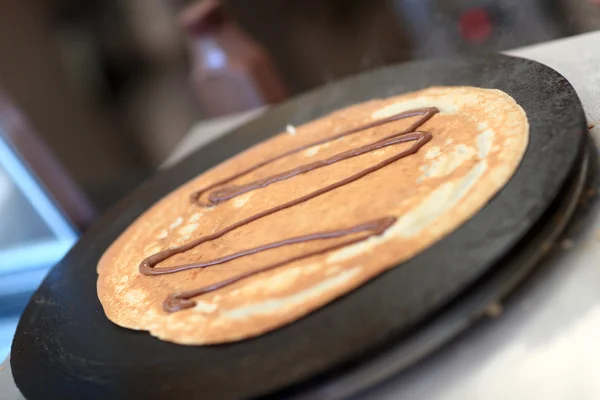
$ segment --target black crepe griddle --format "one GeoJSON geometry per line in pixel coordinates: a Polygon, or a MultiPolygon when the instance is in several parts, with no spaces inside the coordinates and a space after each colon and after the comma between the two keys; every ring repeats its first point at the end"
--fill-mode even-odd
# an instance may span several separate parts
{"type": "MultiPolygon", "coordinates": [[[[176,397],[222,399],[288,396],[308,393],[349,371],[354,371],[402,343],[422,325],[481,282],[492,271],[503,270],[502,262],[539,229],[541,224],[556,207],[557,201],[572,191],[569,186],[584,162],[584,146],[587,130],[583,111],[576,94],[565,78],[549,68],[532,61],[498,55],[472,59],[431,60],[398,65],[360,75],[317,89],[273,109],[261,117],[200,150],[169,170],[160,173],[140,187],[98,222],[51,272],[31,300],[18,326],[11,353],[11,366],[17,386],[28,399],[71,398],[94,399],[159,399],[176,397]],[[466,85],[500,89],[511,95],[526,111],[530,125],[530,142],[522,163],[509,183],[474,217],[448,236],[412,259],[385,273],[347,295],[287,326],[259,337],[231,344],[212,346],[182,346],[160,341],[146,333],[119,328],[106,318],[96,295],[96,264],[103,252],[133,220],[164,195],[198,174],[246,148],[280,131],[288,124],[300,124],[345,106],[374,98],[391,96],[433,85],[466,85]]],[[[398,364],[397,369],[405,368],[428,352],[417,346],[413,355],[409,347],[403,357],[407,362],[398,364]]],[[[505,274],[509,280],[521,271],[518,264],[505,274]]],[[[335,397],[335,391],[323,391],[318,398],[335,397]]],[[[437,346],[452,335],[440,333],[437,346]]]]}
{"type": "Polygon", "coordinates": [[[567,179],[566,184],[550,207],[525,237],[480,278],[457,297],[413,328],[392,345],[370,353],[368,357],[349,363],[329,374],[308,382],[301,388],[295,387],[277,393],[267,398],[283,398],[291,400],[314,399],[350,399],[354,400],[374,398],[368,388],[373,388],[377,391],[376,383],[385,383],[386,379],[391,377],[395,386],[397,379],[411,379],[399,372],[416,363],[471,326],[485,316],[495,317],[489,314],[489,306],[500,304],[532,271],[549,252],[565,233],[586,218],[585,210],[578,208],[579,204],[585,201],[586,193],[598,187],[598,177],[597,150],[592,140],[586,140],[588,145],[583,157],[567,179]]]}

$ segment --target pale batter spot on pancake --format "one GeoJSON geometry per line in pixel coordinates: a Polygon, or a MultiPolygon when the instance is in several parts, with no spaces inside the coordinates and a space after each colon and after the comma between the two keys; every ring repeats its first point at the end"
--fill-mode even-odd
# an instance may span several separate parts
{"type": "Polygon", "coordinates": [[[421,96],[407,101],[400,101],[385,107],[376,111],[372,114],[372,119],[379,119],[388,117],[396,114],[415,109],[430,107],[434,105],[439,109],[442,114],[454,114],[458,109],[456,104],[439,98],[433,99],[427,96],[421,96]]]}
{"type": "Polygon", "coordinates": [[[189,222],[195,223],[193,222],[198,222],[200,218],[202,215],[202,213],[195,213],[189,218],[189,222]]]}
{"type": "Polygon", "coordinates": [[[428,159],[433,159],[437,157],[441,154],[440,148],[437,146],[433,146],[428,148],[425,154],[425,158],[428,159]]]}
{"type": "Polygon", "coordinates": [[[435,177],[442,177],[450,174],[453,172],[465,161],[472,158],[475,154],[474,148],[462,145],[458,145],[454,147],[453,151],[449,151],[441,155],[431,162],[429,165],[421,167],[423,172],[421,179],[435,177]]]}
{"type": "Polygon", "coordinates": [[[206,319],[207,318],[201,315],[194,315],[190,317],[191,320],[198,323],[199,322],[204,322],[206,319]]]}
{"type": "Polygon", "coordinates": [[[304,155],[309,156],[309,157],[312,156],[316,155],[319,151],[320,150],[320,146],[314,146],[304,151],[304,155]]]}
{"type": "Polygon", "coordinates": [[[236,208],[240,208],[244,206],[250,199],[253,195],[253,192],[248,192],[244,194],[239,196],[238,196],[232,200],[233,202],[233,206],[236,208]]]}
{"type": "Polygon", "coordinates": [[[308,298],[315,297],[336,287],[341,285],[360,272],[360,267],[354,267],[335,276],[324,280],[313,286],[290,296],[253,303],[230,310],[222,311],[222,315],[227,318],[236,319],[244,319],[256,315],[276,313],[284,312],[288,309],[304,303],[308,298]]]}
{"type": "Polygon", "coordinates": [[[372,119],[382,119],[403,112],[415,109],[429,107],[435,105],[440,111],[440,113],[454,113],[457,109],[456,105],[449,103],[442,104],[439,99],[434,103],[431,98],[420,96],[422,97],[415,98],[408,101],[402,101],[392,104],[374,112],[372,115],[372,119]]]}
{"type": "Polygon", "coordinates": [[[470,190],[479,180],[488,168],[488,164],[487,160],[482,160],[473,167],[470,171],[464,178],[460,180],[457,188],[454,192],[452,197],[450,200],[450,204],[453,205],[459,200],[467,194],[470,190]]]}
{"type": "Polygon", "coordinates": [[[145,300],[146,296],[145,292],[141,290],[137,289],[132,289],[123,295],[126,302],[130,304],[134,304],[142,302],[145,300]]]}
{"type": "Polygon", "coordinates": [[[477,136],[476,140],[479,151],[478,154],[480,159],[487,157],[492,147],[492,142],[494,135],[494,131],[491,129],[487,129],[477,136]]]}
{"type": "MultiPolygon", "coordinates": [[[[356,244],[351,245],[335,251],[331,253],[326,259],[326,263],[336,263],[344,261],[352,258],[362,254],[365,252],[369,251],[381,240],[382,236],[377,237],[372,237],[356,244]]],[[[394,227],[392,226],[388,231],[394,227]]]]}
{"type": "Polygon", "coordinates": [[[147,247],[146,246],[145,253],[149,256],[158,252],[161,250],[160,246],[156,245],[151,245],[147,247]]]}
{"type": "Polygon", "coordinates": [[[451,138],[449,138],[445,141],[445,145],[449,145],[453,143],[455,141],[451,138]]]}
{"type": "Polygon", "coordinates": [[[178,239],[177,242],[179,243],[183,243],[189,241],[189,240],[191,237],[192,236],[188,234],[188,235],[183,236],[178,239]]]}
{"type": "Polygon", "coordinates": [[[296,129],[293,125],[289,124],[286,127],[286,129],[287,133],[293,136],[297,133],[296,129]]]}
{"type": "Polygon", "coordinates": [[[460,144],[455,147],[456,151],[457,154],[463,156],[473,149],[470,147],[468,147],[462,144],[460,144]]]}
{"type": "Polygon", "coordinates": [[[170,229],[174,229],[179,226],[183,222],[183,218],[182,217],[178,217],[170,226],[170,229]]]}
{"type": "Polygon", "coordinates": [[[250,295],[255,292],[276,292],[292,286],[299,277],[312,273],[317,270],[320,269],[321,265],[317,263],[307,265],[303,265],[291,268],[283,268],[269,275],[263,277],[263,279],[247,283],[240,289],[243,295],[250,295]]]}
{"type": "Polygon", "coordinates": [[[419,168],[422,173],[419,177],[418,176],[417,183],[423,182],[422,181],[430,176],[430,170],[431,166],[428,164],[423,164],[425,165],[421,165],[419,168]]]}
{"type": "MultiPolygon", "coordinates": [[[[293,269],[287,269],[283,271],[277,272],[272,276],[268,278],[265,278],[259,285],[257,281],[251,288],[261,290],[275,289],[279,289],[290,286],[302,273],[301,269],[295,268],[293,269]]],[[[244,290],[245,291],[249,289],[248,285],[244,290]]]]}
{"type": "Polygon", "coordinates": [[[216,304],[205,302],[205,301],[197,300],[194,309],[203,313],[210,313],[215,312],[218,306],[216,304]]]}
{"type": "Polygon", "coordinates": [[[163,229],[164,230],[161,230],[157,236],[157,239],[161,240],[162,239],[166,238],[168,235],[168,231],[163,229]]]}
{"type": "Polygon", "coordinates": [[[196,231],[199,225],[196,223],[192,223],[183,227],[178,230],[178,233],[182,235],[188,235],[196,231]]]}

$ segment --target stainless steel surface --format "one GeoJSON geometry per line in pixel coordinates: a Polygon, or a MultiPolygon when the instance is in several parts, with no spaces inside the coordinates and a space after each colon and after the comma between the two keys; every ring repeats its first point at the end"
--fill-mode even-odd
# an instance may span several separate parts
{"type": "MultiPolygon", "coordinates": [[[[484,398],[489,400],[500,399],[600,399],[600,269],[600,204],[594,204],[587,215],[585,228],[562,243],[527,282],[502,307],[503,311],[496,317],[481,323],[406,373],[390,380],[369,391],[368,398],[386,399],[471,400],[484,398]]],[[[600,32],[516,50],[507,53],[542,62],[563,74],[574,86],[582,101],[596,144],[600,142],[600,32]]],[[[211,130],[211,125],[205,124],[190,133],[184,140],[188,148],[178,154],[187,153],[205,143],[207,137],[218,137],[226,131],[211,130]]],[[[9,400],[17,399],[9,370],[5,367],[0,373],[0,396],[8,395],[9,400]]],[[[171,157],[168,162],[176,162],[179,157],[171,157]]]]}
{"type": "Polygon", "coordinates": [[[11,373],[10,366],[8,358],[4,363],[0,364],[0,400],[24,400],[24,397],[20,393],[14,383],[11,373]]]}

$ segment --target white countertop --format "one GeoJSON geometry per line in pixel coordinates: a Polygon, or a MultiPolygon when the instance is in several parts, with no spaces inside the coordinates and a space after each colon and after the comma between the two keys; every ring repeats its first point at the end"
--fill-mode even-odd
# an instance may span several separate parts
{"type": "MultiPolygon", "coordinates": [[[[600,207],[597,203],[590,214],[588,228],[578,237],[573,237],[568,249],[560,248],[526,284],[527,288],[511,296],[501,315],[494,319],[479,324],[399,378],[391,379],[368,392],[368,398],[387,399],[467,400],[548,399],[600,399],[600,207]]],[[[600,145],[600,32],[587,34],[511,51],[507,54],[536,60],[553,68],[565,76],[575,88],[581,99],[593,137],[600,145]]],[[[217,123],[201,122],[187,135],[164,165],[171,165],[194,150],[259,114],[264,110],[256,110],[229,118],[221,119],[217,123]]],[[[0,365],[0,399],[5,400],[20,400],[6,363],[3,370],[0,365]]]]}

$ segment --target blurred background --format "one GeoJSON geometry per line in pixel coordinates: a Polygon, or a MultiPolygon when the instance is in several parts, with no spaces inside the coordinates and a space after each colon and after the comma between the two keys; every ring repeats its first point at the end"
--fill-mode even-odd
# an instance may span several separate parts
{"type": "Polygon", "coordinates": [[[600,29],[600,0],[221,0],[188,1],[180,0],[0,0],[0,226],[0,361],[6,356],[19,314],[49,268],[60,259],[92,221],[157,170],[195,126],[267,106],[339,78],[392,63],[427,57],[479,54],[510,49],[600,29]]]}

